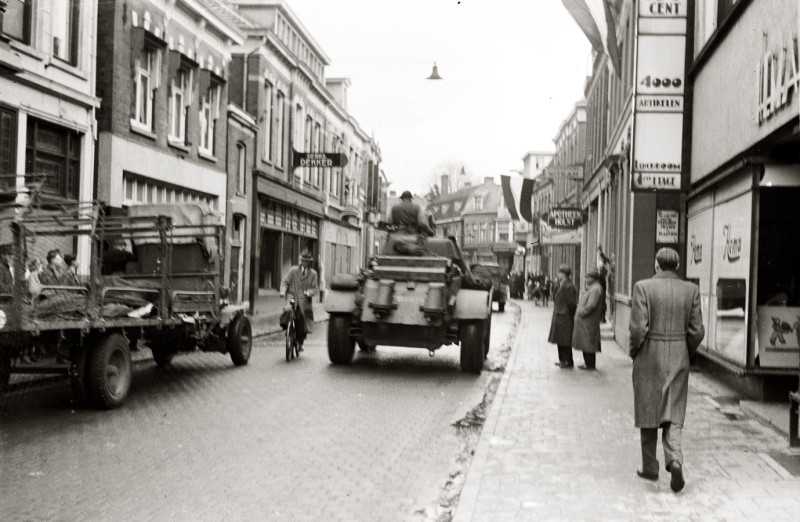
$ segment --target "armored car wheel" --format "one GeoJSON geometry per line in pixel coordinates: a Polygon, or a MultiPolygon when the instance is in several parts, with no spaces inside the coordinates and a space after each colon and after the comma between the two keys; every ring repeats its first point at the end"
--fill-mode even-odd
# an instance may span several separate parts
{"type": "Polygon", "coordinates": [[[498,302],[498,311],[500,312],[504,312],[506,302],[498,302]]]}
{"type": "Polygon", "coordinates": [[[471,321],[461,325],[461,336],[460,363],[462,371],[470,373],[480,374],[482,370],[484,358],[484,346],[485,342],[484,338],[483,325],[484,321],[471,321]]]}
{"type": "Polygon", "coordinates": [[[228,328],[227,337],[227,347],[234,365],[239,366],[247,365],[251,353],[252,343],[252,333],[250,321],[244,314],[239,314],[232,322],[228,328]]]}
{"type": "Polygon", "coordinates": [[[132,378],[132,367],[129,342],[121,333],[112,333],[97,340],[88,357],[86,371],[86,390],[90,400],[97,407],[108,409],[114,408],[123,404],[127,398],[130,389],[132,378]]]}
{"type": "Polygon", "coordinates": [[[345,314],[331,314],[328,325],[328,352],[330,361],[334,364],[349,364],[352,360],[355,349],[355,339],[349,335],[350,317],[345,314]]]}

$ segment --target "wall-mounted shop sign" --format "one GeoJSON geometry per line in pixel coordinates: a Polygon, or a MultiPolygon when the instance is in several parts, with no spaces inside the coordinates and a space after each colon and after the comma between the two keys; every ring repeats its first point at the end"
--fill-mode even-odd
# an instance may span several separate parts
{"type": "Polygon", "coordinates": [[[560,229],[576,229],[582,226],[585,220],[583,210],[579,208],[566,208],[554,207],[546,213],[546,221],[549,227],[560,229]]]}
{"type": "MultiPolygon", "coordinates": [[[[781,109],[790,103],[792,90],[796,97],[800,92],[800,63],[798,59],[797,36],[788,38],[784,45],[782,41],[770,46],[773,50],[764,55],[759,66],[759,87],[758,120],[760,125],[781,109]]],[[[765,39],[769,37],[765,35],[765,39]]]]}
{"type": "Polygon", "coordinates": [[[657,210],[656,225],[656,243],[678,243],[679,239],[679,215],[678,211],[670,210],[657,210]]]}
{"type": "Polygon", "coordinates": [[[324,168],[337,167],[343,167],[347,165],[348,159],[346,155],[342,153],[310,152],[300,152],[293,150],[293,160],[292,164],[293,168],[302,167],[320,167],[324,168]]]}
{"type": "Polygon", "coordinates": [[[543,173],[543,177],[549,179],[566,179],[583,180],[584,174],[583,166],[552,166],[546,168],[543,173]]]}
{"type": "Polygon", "coordinates": [[[666,1],[650,0],[640,0],[637,20],[636,61],[636,93],[634,107],[634,128],[632,150],[632,180],[631,187],[633,191],[680,191],[682,187],[682,158],[684,97],[686,53],[687,0],[666,1]]]}

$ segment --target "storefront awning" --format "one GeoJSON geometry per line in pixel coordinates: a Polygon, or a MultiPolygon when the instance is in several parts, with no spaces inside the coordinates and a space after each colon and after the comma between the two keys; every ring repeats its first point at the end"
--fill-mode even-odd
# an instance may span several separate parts
{"type": "Polygon", "coordinates": [[[301,209],[320,218],[324,218],[323,202],[272,180],[259,176],[257,188],[259,194],[294,207],[301,209]]]}

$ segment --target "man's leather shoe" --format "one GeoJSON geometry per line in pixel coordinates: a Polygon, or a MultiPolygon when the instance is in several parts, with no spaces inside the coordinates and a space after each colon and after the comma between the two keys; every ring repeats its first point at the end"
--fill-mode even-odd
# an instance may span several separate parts
{"type": "Polygon", "coordinates": [[[563,369],[572,368],[574,367],[574,363],[556,362],[555,365],[556,366],[563,369]]]}
{"type": "Polygon", "coordinates": [[[684,488],[685,483],[682,471],[682,466],[679,462],[675,461],[670,464],[671,478],[670,488],[676,493],[680,491],[684,488]]]}
{"type": "Polygon", "coordinates": [[[584,364],[585,365],[580,365],[578,368],[582,370],[593,370],[597,369],[593,366],[588,366],[584,364]]]}
{"type": "Polygon", "coordinates": [[[644,472],[640,470],[637,470],[637,475],[641,478],[652,481],[657,481],[659,476],[658,473],[650,473],[644,472]]]}

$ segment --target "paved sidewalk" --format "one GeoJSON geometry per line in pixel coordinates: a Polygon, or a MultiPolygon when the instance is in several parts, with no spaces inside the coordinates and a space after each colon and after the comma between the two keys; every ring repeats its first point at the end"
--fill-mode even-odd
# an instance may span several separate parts
{"type": "MultiPolygon", "coordinates": [[[[786,438],[744,413],[732,399],[736,393],[698,372],[692,372],[683,447],[686,488],[676,496],[669,487],[669,474],[663,471],[663,452],[659,441],[659,456],[662,466],[661,479],[655,483],[638,478],[634,472],[640,464],[639,434],[634,425],[630,359],[613,340],[604,338],[596,372],[555,368],[556,347],[547,343],[552,308],[534,307],[532,303],[518,301],[523,313],[520,331],[507,368],[491,408],[462,491],[453,522],[529,520],[800,520],[800,479],[788,470],[800,474],[800,452],[789,450],[786,438]],[[777,463],[785,458],[797,465],[784,467],[777,463]]],[[[582,363],[580,352],[575,352],[576,365],[582,363]]]]}

